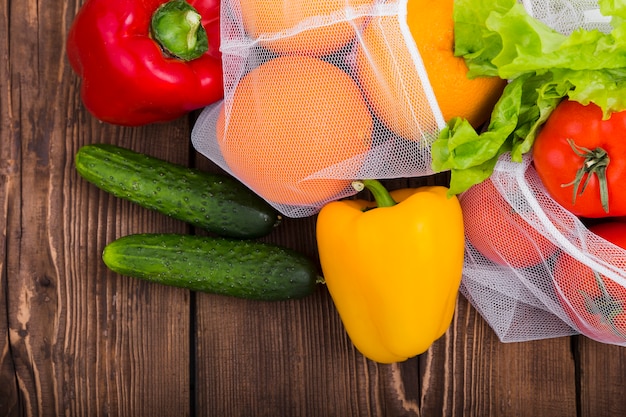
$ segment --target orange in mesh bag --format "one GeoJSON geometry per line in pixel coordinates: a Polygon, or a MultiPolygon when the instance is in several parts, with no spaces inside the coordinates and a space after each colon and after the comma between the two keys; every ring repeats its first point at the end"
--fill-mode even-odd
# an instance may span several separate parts
{"type": "Polygon", "coordinates": [[[306,179],[311,175],[327,167],[349,160],[358,168],[362,162],[364,153],[370,148],[373,123],[364,100],[357,86],[350,77],[335,66],[316,58],[295,56],[286,56],[273,59],[250,71],[238,84],[228,116],[223,107],[217,122],[217,136],[222,155],[234,174],[269,201],[283,204],[304,205],[328,201],[350,185],[350,180],[328,179],[306,179]],[[228,118],[228,129],[224,129],[228,118]],[[329,94],[319,94],[320,90],[329,94]]]}
{"type": "Polygon", "coordinates": [[[587,226],[576,216],[559,204],[548,194],[531,162],[530,157],[525,158],[524,163],[511,162],[509,154],[505,154],[499,160],[487,186],[479,184],[460,196],[460,201],[463,208],[466,231],[482,227],[484,236],[481,244],[473,245],[468,235],[463,283],[460,290],[486,320],[504,343],[563,336],[581,333],[595,340],[626,346],[626,222],[613,222],[608,226],[587,226]],[[484,218],[481,211],[488,212],[495,210],[509,213],[508,222],[504,223],[484,218]],[[488,255],[496,251],[505,262],[494,262],[488,255]],[[498,244],[506,239],[510,248],[502,252],[498,244]],[[478,197],[469,193],[479,193],[478,197]]]}
{"type": "Polygon", "coordinates": [[[312,216],[327,202],[355,194],[350,184],[353,179],[414,177],[432,174],[430,146],[449,116],[471,116],[477,125],[486,119],[506,82],[498,78],[468,80],[466,63],[452,53],[452,0],[411,0],[407,10],[407,1],[353,0],[349,1],[299,0],[270,6],[270,0],[222,0],[222,44],[225,96],[223,103],[205,109],[194,125],[192,141],[196,149],[244,183],[288,217],[312,216]]]}
{"type": "Polygon", "coordinates": [[[424,110],[433,99],[428,95],[433,93],[438,107],[445,122],[454,117],[465,118],[476,128],[487,120],[506,83],[498,77],[482,77],[471,79],[467,77],[468,68],[462,58],[454,56],[454,41],[453,0],[411,0],[407,2],[406,19],[410,33],[405,37],[414,39],[417,49],[417,55],[399,34],[404,30],[397,18],[388,16],[374,18],[364,29],[356,49],[355,68],[364,91],[376,114],[393,132],[408,139],[416,140],[430,136],[438,129],[434,119],[425,123],[424,110]],[[419,60],[423,62],[425,73],[417,78],[413,62],[419,60]]]}
{"type": "Polygon", "coordinates": [[[296,53],[320,56],[334,52],[343,47],[356,36],[356,28],[363,23],[365,17],[361,16],[352,21],[342,16],[349,11],[360,6],[372,4],[372,0],[326,0],[322,1],[310,0],[240,0],[241,20],[245,30],[253,39],[258,39],[263,46],[275,52],[282,53],[296,53]],[[343,21],[329,24],[326,17],[334,14],[343,21]]]}

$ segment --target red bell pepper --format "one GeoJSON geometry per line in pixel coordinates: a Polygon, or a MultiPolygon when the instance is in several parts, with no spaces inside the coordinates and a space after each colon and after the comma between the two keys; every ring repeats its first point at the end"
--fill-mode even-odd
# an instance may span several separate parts
{"type": "Polygon", "coordinates": [[[73,21],[67,40],[67,56],[73,70],[82,78],[81,95],[85,107],[99,120],[118,125],[136,126],[173,120],[191,111],[201,108],[219,100],[223,97],[223,80],[220,48],[220,0],[174,0],[169,2],[162,0],[86,0],[73,21]]]}

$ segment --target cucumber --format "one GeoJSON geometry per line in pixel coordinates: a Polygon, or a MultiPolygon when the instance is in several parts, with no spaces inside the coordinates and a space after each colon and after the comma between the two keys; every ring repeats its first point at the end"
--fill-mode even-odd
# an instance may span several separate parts
{"type": "Polygon", "coordinates": [[[251,299],[269,301],[303,298],[314,291],[318,279],[317,269],[311,260],[301,253],[275,245],[253,240],[239,240],[216,237],[167,233],[147,233],[124,236],[108,244],[103,251],[102,258],[107,267],[118,274],[191,290],[251,299]]]}
{"type": "Polygon", "coordinates": [[[226,175],[210,173],[172,163],[124,148],[107,144],[92,144],[81,147],[75,157],[76,169],[81,176],[98,187],[116,196],[222,236],[234,238],[256,238],[268,235],[280,221],[280,216],[268,203],[237,180],[226,175]]]}

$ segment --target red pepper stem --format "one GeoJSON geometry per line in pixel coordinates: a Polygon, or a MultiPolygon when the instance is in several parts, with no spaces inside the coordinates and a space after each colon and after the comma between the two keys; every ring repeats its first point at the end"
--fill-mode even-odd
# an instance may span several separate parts
{"type": "Polygon", "coordinates": [[[355,190],[360,191],[366,188],[371,192],[376,202],[378,207],[391,207],[397,204],[388,191],[378,180],[372,179],[363,179],[365,180],[355,181],[351,184],[355,190]]]}
{"type": "Polygon", "coordinates": [[[208,40],[206,32],[201,22],[201,16],[196,9],[184,0],[171,0],[159,6],[153,14],[151,22],[150,34],[163,50],[165,54],[185,61],[189,61],[198,58],[208,51],[208,40]]]}

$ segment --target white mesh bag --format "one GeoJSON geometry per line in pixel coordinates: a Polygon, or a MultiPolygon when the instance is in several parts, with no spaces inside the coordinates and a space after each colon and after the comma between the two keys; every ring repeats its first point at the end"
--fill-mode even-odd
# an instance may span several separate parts
{"type": "Polygon", "coordinates": [[[558,31],[564,34],[568,34],[581,27],[589,30],[596,29],[605,32],[609,32],[612,28],[610,24],[610,17],[605,16],[600,13],[597,0],[521,0],[521,2],[530,15],[543,22],[558,31]]]}
{"type": "MultiPolygon", "coordinates": [[[[485,319],[503,342],[516,342],[580,334],[601,342],[626,346],[626,314],[622,314],[626,297],[626,251],[593,233],[575,216],[558,204],[548,195],[527,154],[522,164],[511,161],[506,153],[500,159],[491,178],[460,195],[466,230],[466,255],[461,292],[485,319]]],[[[523,4],[529,13],[562,33],[567,34],[580,27],[605,31],[611,31],[610,20],[599,13],[596,1],[574,2],[563,0],[523,0],[523,4]]]]}
{"type": "MultiPolygon", "coordinates": [[[[432,175],[430,146],[445,122],[420,54],[407,24],[407,0],[295,0],[279,3],[268,0],[221,0],[221,25],[225,99],[202,112],[194,127],[191,140],[195,148],[267,200],[286,216],[301,217],[315,214],[326,202],[355,194],[350,185],[352,180],[360,178],[393,178],[432,175]]],[[[561,0],[523,0],[524,5],[531,14],[565,33],[579,26],[606,28],[609,22],[598,12],[593,0],[588,3],[561,0]]],[[[475,94],[467,98],[456,93],[459,102],[481,99],[475,94]]],[[[452,82],[445,89],[454,90],[456,83],[452,82]]]]}
{"type": "Polygon", "coordinates": [[[302,0],[283,3],[283,9],[267,12],[269,0],[222,0],[222,44],[225,96],[223,101],[207,108],[200,114],[192,133],[192,143],[197,150],[245,184],[288,217],[302,217],[315,214],[326,202],[355,194],[350,185],[354,179],[367,178],[381,179],[432,175],[430,146],[445,123],[429,82],[421,58],[406,22],[407,0],[302,0]]]}
{"type": "Polygon", "coordinates": [[[511,162],[506,153],[500,158],[490,179],[471,188],[460,196],[466,231],[466,255],[461,291],[492,327],[502,341],[512,342],[571,335],[580,333],[601,342],[626,345],[626,313],[622,314],[626,300],[626,251],[593,233],[574,215],[562,207],[548,195],[528,157],[521,163],[511,162]]]}

